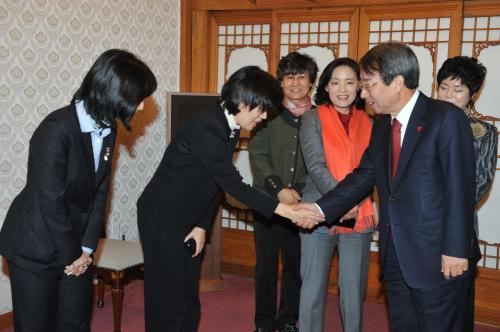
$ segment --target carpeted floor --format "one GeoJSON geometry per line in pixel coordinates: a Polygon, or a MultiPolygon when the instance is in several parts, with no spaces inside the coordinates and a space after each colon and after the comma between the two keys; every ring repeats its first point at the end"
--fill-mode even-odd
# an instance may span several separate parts
{"type": "MultiPolygon", "coordinates": [[[[228,275],[223,275],[225,290],[221,292],[205,292],[201,294],[202,314],[199,332],[253,332],[254,298],[254,288],[253,279],[241,278],[228,275]]],[[[131,282],[126,286],[123,310],[122,327],[122,332],[137,332],[144,331],[143,296],[142,281],[131,282]]],[[[364,332],[379,332],[389,331],[387,313],[385,306],[372,303],[365,303],[364,312],[364,332]]],[[[92,332],[108,332],[113,331],[113,319],[110,293],[105,296],[105,307],[101,309],[95,307],[92,323],[92,332]]],[[[338,306],[338,297],[329,294],[326,311],[327,315],[325,325],[325,331],[342,331],[338,306]]],[[[476,324],[475,332],[499,332],[500,328],[476,324]]],[[[0,332],[13,332],[12,328],[0,330],[0,332]]]]}

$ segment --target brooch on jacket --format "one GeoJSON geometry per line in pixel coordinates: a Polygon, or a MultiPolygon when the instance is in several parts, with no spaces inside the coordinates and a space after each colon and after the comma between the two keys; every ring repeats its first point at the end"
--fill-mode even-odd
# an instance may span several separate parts
{"type": "Polygon", "coordinates": [[[104,157],[102,158],[106,161],[108,161],[110,159],[111,149],[110,147],[106,147],[105,150],[104,157]]]}
{"type": "Polygon", "coordinates": [[[486,130],[485,126],[480,123],[471,123],[471,127],[473,135],[476,139],[482,138],[485,135],[486,131],[486,130]]]}

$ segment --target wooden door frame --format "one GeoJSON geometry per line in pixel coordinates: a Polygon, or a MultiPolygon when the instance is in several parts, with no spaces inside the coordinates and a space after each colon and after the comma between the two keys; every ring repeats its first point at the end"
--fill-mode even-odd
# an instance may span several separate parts
{"type": "MultiPolygon", "coordinates": [[[[214,29],[214,21],[227,13],[240,13],[240,18],[253,22],[252,14],[265,11],[273,13],[271,29],[271,43],[279,43],[273,34],[278,33],[279,24],[274,13],[308,10],[312,12],[324,10],[331,11],[333,15],[347,7],[357,6],[359,11],[358,24],[349,26],[358,28],[358,32],[350,31],[349,40],[357,40],[358,46],[356,50],[349,50],[349,56],[355,59],[366,52],[368,45],[366,38],[361,33],[361,24],[360,20],[383,6],[391,5],[391,8],[417,9],[424,15],[428,12],[426,8],[440,6],[445,10],[449,10],[451,4],[457,7],[452,20],[457,22],[450,27],[450,43],[449,56],[460,54],[460,48],[462,19],[454,19],[462,16],[462,0],[448,1],[442,1],[414,0],[412,4],[406,4],[407,0],[230,0],[181,0],[180,45],[180,61],[179,88],[180,92],[215,92],[213,82],[214,63],[217,59],[217,53],[209,47],[212,39],[218,35],[214,29]]],[[[275,53],[276,46],[271,44],[270,63],[270,71],[275,72],[278,59],[275,53]]],[[[481,6],[495,6],[495,0],[484,0],[480,1],[466,1],[472,6],[477,3],[481,3],[481,6]]],[[[434,16],[439,17],[438,12],[434,16]]],[[[293,17],[297,19],[301,17],[293,17]]]]}

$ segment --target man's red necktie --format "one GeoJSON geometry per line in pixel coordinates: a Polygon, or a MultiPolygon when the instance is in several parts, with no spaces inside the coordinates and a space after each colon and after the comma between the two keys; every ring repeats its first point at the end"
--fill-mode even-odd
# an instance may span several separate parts
{"type": "Polygon", "coordinates": [[[396,176],[401,149],[401,123],[399,122],[395,119],[393,119],[392,126],[391,135],[392,133],[392,178],[393,182],[396,176]]]}

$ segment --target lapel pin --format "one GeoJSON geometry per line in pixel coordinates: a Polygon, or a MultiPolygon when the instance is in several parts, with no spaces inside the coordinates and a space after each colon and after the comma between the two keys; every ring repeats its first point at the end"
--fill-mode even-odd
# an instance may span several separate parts
{"type": "Polygon", "coordinates": [[[424,128],[423,126],[417,126],[416,128],[417,132],[422,132],[424,128]]]}
{"type": "Polygon", "coordinates": [[[110,147],[106,147],[105,153],[103,159],[106,161],[108,161],[110,157],[111,150],[110,147]]]}

